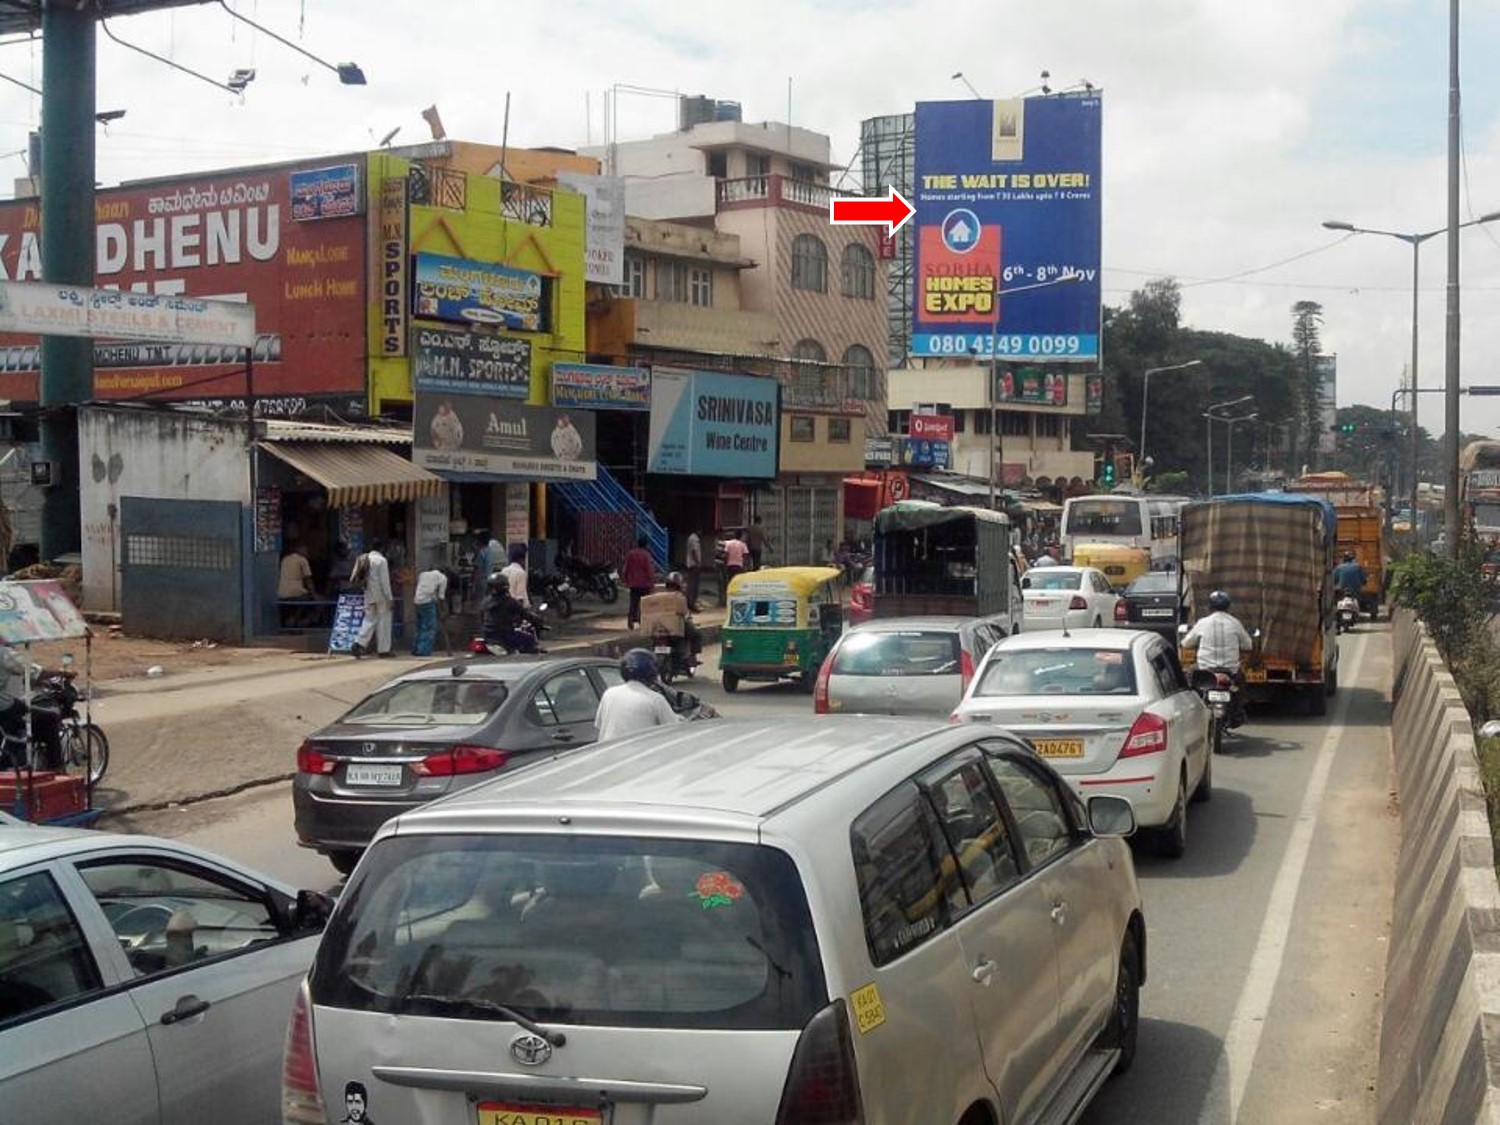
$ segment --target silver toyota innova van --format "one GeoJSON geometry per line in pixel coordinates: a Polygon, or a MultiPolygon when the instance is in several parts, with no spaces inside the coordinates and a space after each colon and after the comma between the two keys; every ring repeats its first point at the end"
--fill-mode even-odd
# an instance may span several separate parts
{"type": "Polygon", "coordinates": [[[1135,827],[1127,801],[1097,796],[1086,807],[1024,743],[1003,731],[864,717],[681,725],[566,754],[401,816],[380,830],[340,898],[292,1016],[285,1060],[284,1121],[481,1125],[835,1125],[1008,1125],[1069,1120],[1136,1051],[1138,989],[1146,978],[1146,929],[1126,835],[1135,827]]]}

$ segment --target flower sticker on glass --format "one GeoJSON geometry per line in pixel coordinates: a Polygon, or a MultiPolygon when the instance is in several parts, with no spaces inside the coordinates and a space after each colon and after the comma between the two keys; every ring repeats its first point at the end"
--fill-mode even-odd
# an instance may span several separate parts
{"type": "Polygon", "coordinates": [[[728,906],[743,896],[744,889],[741,883],[725,872],[705,872],[698,878],[694,893],[704,910],[728,906]]]}

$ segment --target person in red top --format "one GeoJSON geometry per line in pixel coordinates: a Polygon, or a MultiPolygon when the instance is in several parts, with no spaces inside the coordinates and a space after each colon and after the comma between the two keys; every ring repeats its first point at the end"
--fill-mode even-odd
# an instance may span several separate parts
{"type": "Polygon", "coordinates": [[[636,628],[640,620],[640,603],[642,597],[652,592],[655,584],[655,572],[654,563],[647,547],[648,540],[644,535],[637,539],[636,546],[627,552],[620,570],[621,581],[629,590],[629,604],[627,622],[629,629],[636,628]]]}

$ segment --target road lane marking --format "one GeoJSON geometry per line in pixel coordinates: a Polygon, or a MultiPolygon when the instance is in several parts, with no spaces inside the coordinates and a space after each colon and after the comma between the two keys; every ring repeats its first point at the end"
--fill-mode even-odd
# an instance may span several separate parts
{"type": "Polygon", "coordinates": [[[1340,686],[1346,689],[1337,696],[1330,724],[1319,751],[1267,904],[1264,918],[1246,978],[1225,1037],[1223,1060],[1229,1070],[1230,1124],[1236,1123],[1282,967],[1299,891],[1325,791],[1344,725],[1350,698],[1348,688],[1359,681],[1367,645],[1362,642],[1357,648],[1348,679],[1340,675],[1340,686]]]}

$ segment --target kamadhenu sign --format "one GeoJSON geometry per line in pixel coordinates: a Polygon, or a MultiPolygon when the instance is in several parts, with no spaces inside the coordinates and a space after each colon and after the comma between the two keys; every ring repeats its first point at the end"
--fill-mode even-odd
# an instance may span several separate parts
{"type": "Polygon", "coordinates": [[[657,367],[652,374],[648,471],[655,473],[770,479],[777,473],[779,429],[779,384],[772,378],[667,369],[657,367]]]}

